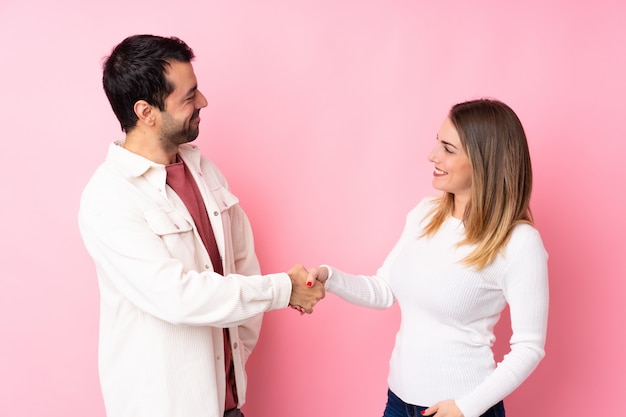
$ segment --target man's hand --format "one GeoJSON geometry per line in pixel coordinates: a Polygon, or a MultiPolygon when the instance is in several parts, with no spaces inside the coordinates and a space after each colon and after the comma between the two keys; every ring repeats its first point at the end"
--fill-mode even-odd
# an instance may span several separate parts
{"type": "Polygon", "coordinates": [[[325,294],[324,286],[319,281],[310,286],[307,285],[307,280],[308,272],[302,265],[298,264],[288,271],[292,284],[292,291],[289,304],[292,308],[296,309],[303,313],[312,314],[314,305],[319,301],[324,298],[325,294]]]}

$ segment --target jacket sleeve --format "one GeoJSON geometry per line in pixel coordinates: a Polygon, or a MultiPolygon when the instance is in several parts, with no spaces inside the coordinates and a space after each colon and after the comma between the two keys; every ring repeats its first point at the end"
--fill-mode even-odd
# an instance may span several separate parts
{"type": "MultiPolygon", "coordinates": [[[[184,225],[161,230],[157,234],[147,220],[143,206],[150,200],[138,194],[136,188],[127,181],[111,173],[102,172],[88,184],[82,196],[79,214],[79,226],[86,247],[95,262],[102,288],[112,294],[109,298],[122,297],[147,313],[170,323],[190,325],[208,325],[220,327],[236,326],[266,311],[287,307],[291,289],[291,281],[286,273],[258,275],[258,269],[254,275],[234,273],[223,277],[209,270],[189,269],[189,265],[172,255],[171,248],[176,247],[180,252],[193,251],[192,232],[184,225]]],[[[243,262],[251,265],[255,262],[249,257],[243,262]]]]}

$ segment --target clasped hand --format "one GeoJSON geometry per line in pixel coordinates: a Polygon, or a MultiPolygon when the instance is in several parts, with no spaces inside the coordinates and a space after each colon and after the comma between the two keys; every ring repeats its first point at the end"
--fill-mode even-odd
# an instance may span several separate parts
{"type": "Polygon", "coordinates": [[[302,314],[306,313],[311,314],[316,303],[325,297],[325,291],[323,281],[319,280],[312,274],[316,269],[309,271],[301,264],[297,264],[287,272],[291,279],[292,285],[292,290],[289,305],[292,308],[298,310],[302,314]]]}

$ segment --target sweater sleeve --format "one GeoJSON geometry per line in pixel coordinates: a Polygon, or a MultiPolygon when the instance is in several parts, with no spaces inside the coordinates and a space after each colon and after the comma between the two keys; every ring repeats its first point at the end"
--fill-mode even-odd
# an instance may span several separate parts
{"type": "Polygon", "coordinates": [[[407,214],[404,229],[399,239],[386,258],[382,265],[373,276],[349,274],[329,266],[329,277],[326,284],[326,290],[355,305],[379,309],[389,308],[394,304],[395,298],[390,285],[390,268],[408,240],[416,238],[419,232],[419,225],[432,203],[432,199],[428,198],[423,200],[407,214]]]}
{"type": "Polygon", "coordinates": [[[547,263],[548,257],[539,234],[532,226],[522,225],[515,229],[504,255],[508,263],[502,282],[503,289],[510,311],[512,334],[510,341],[511,349],[488,377],[465,397],[455,400],[465,417],[477,417],[515,390],[534,370],[545,354],[544,350],[547,328],[549,296],[547,263]]]}

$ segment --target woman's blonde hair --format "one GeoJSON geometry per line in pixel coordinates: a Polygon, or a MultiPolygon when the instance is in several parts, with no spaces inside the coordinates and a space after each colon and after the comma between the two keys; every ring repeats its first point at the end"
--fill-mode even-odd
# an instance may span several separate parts
{"type": "MultiPolygon", "coordinates": [[[[464,214],[465,238],[459,245],[475,245],[474,250],[463,260],[465,264],[480,270],[489,264],[498,254],[509,240],[514,226],[521,223],[534,224],[529,205],[532,187],[532,169],[526,136],[520,120],[511,108],[500,101],[489,99],[480,99],[456,104],[451,109],[448,116],[458,132],[463,147],[469,158],[472,170],[471,197],[464,214]]],[[[454,194],[445,192],[431,212],[431,217],[424,230],[423,236],[431,236],[436,232],[448,216],[452,214],[454,206],[454,194]]]]}

